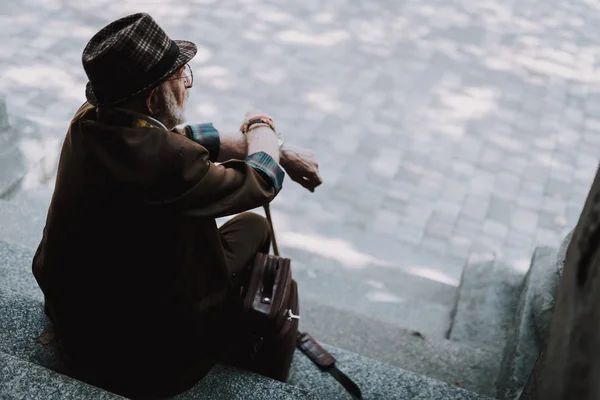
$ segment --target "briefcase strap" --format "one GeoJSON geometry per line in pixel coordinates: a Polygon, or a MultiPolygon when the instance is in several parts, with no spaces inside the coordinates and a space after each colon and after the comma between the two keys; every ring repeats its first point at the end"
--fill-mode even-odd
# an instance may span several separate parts
{"type": "Polygon", "coordinates": [[[361,400],[362,398],[362,394],[360,388],[346,375],[335,366],[335,358],[328,352],[324,348],[320,346],[312,336],[306,332],[302,333],[299,332],[297,339],[297,347],[322,370],[329,373],[351,394],[354,399],[361,400]]]}
{"type": "Polygon", "coordinates": [[[265,213],[271,230],[271,234],[272,244],[275,257],[276,256],[280,256],[279,251],[276,240],[275,233],[272,221],[270,210],[270,206],[271,205],[268,204],[264,205],[264,207],[265,213]]]}

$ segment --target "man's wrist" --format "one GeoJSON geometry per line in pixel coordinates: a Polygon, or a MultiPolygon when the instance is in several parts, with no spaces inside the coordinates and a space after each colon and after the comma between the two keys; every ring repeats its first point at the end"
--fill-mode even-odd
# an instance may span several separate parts
{"type": "Polygon", "coordinates": [[[285,168],[289,161],[287,149],[288,149],[286,144],[284,142],[280,147],[279,149],[280,161],[281,166],[285,168]]]}

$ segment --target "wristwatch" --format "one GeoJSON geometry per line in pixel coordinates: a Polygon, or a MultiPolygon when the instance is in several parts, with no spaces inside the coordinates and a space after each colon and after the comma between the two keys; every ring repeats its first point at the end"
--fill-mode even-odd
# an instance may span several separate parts
{"type": "Polygon", "coordinates": [[[260,116],[258,117],[254,117],[249,119],[247,125],[246,123],[245,128],[243,132],[244,134],[248,132],[253,125],[266,125],[270,127],[275,133],[277,131],[276,130],[273,122],[271,118],[260,116]]]}

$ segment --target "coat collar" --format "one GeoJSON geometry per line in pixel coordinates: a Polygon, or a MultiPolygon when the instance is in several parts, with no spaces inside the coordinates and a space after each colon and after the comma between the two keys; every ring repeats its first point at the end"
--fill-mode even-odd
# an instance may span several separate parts
{"type": "Polygon", "coordinates": [[[122,108],[99,108],[97,110],[97,122],[106,123],[112,125],[124,126],[134,128],[156,128],[168,130],[165,125],[158,120],[150,116],[126,109],[122,108]]]}

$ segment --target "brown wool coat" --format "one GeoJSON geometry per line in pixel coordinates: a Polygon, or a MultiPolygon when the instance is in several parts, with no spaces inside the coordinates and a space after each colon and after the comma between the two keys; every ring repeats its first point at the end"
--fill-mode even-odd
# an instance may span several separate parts
{"type": "Polygon", "coordinates": [[[79,110],[70,124],[61,153],[56,184],[42,239],[33,261],[33,272],[43,292],[63,349],[82,378],[126,394],[139,393],[140,385],[153,394],[172,391],[172,382],[178,381],[177,391],[193,383],[205,373],[222,349],[232,329],[233,311],[224,298],[234,290],[214,217],[233,214],[260,206],[272,200],[276,194],[271,183],[244,162],[235,160],[219,165],[210,161],[207,150],[182,135],[143,123],[133,124],[119,113],[98,109],[86,103],[79,110]],[[123,376],[127,377],[128,387],[123,387],[123,376]]]}

